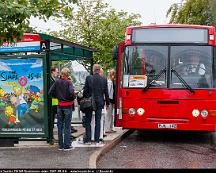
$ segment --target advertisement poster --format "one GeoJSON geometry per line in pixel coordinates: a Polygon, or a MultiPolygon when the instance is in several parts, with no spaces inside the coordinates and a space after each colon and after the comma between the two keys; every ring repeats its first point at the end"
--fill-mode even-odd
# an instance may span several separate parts
{"type": "Polygon", "coordinates": [[[147,76],[145,75],[130,75],[129,78],[129,87],[140,88],[142,88],[146,87],[147,83],[147,76]]]}
{"type": "Polygon", "coordinates": [[[30,58],[26,59],[0,59],[0,134],[44,134],[44,112],[43,75],[43,60],[39,58],[30,58]]]}

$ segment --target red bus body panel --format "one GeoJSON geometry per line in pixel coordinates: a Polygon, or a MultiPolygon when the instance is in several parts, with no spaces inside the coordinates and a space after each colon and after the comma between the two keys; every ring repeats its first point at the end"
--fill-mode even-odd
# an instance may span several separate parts
{"type": "MultiPolygon", "coordinates": [[[[124,43],[120,43],[122,44],[119,44],[119,57],[117,63],[118,63],[117,76],[118,74],[117,78],[118,76],[117,92],[118,90],[117,95],[116,104],[117,108],[119,108],[120,105],[118,97],[119,99],[121,96],[121,91],[122,91],[120,87],[120,80],[121,68],[122,60],[122,56],[124,45],[124,43]]],[[[115,119],[115,126],[120,127],[122,126],[122,120],[123,119],[119,118],[119,112],[117,112],[115,119]]],[[[116,109],[118,110],[120,109],[116,109]]]]}
{"type": "Polygon", "coordinates": [[[150,89],[144,92],[140,89],[122,89],[122,105],[124,112],[122,116],[122,127],[129,129],[159,129],[157,124],[176,124],[178,127],[172,130],[189,130],[212,131],[216,131],[216,106],[216,91],[196,90],[194,95],[190,93],[186,90],[179,90],[157,89],[150,89]],[[206,110],[210,113],[207,118],[203,118],[200,114],[197,118],[192,116],[192,110],[197,109],[201,112],[202,110],[206,110]],[[143,108],[145,111],[143,115],[141,116],[136,113],[134,116],[130,116],[128,112],[129,108],[135,108],[136,111],[139,108],[143,108]]]}

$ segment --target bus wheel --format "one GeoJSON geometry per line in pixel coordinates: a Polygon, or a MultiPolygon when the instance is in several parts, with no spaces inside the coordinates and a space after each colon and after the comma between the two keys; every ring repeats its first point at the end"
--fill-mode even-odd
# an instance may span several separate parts
{"type": "Polygon", "coordinates": [[[216,132],[211,132],[210,139],[211,147],[212,145],[213,149],[216,149],[216,132]]]}

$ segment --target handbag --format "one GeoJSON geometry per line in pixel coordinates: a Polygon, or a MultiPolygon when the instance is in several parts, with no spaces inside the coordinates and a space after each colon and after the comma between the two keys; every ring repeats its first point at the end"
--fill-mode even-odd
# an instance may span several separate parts
{"type": "MultiPolygon", "coordinates": [[[[92,96],[91,96],[87,98],[83,97],[79,99],[80,109],[83,113],[84,113],[88,111],[95,111],[96,109],[96,103],[95,103],[93,91],[92,92],[92,96]]],[[[92,86],[93,84],[93,78],[92,76],[91,80],[92,86]]]]}
{"type": "Polygon", "coordinates": [[[85,98],[80,99],[80,110],[84,113],[88,111],[92,111],[96,110],[95,102],[92,96],[91,97],[85,98]]]}

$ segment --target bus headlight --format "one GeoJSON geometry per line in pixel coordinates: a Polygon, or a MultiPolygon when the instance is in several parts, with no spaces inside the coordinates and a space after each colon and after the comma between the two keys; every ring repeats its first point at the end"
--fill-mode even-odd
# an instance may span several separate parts
{"type": "Polygon", "coordinates": [[[138,115],[142,116],[144,114],[145,110],[142,108],[138,108],[137,113],[138,115]]]}
{"type": "Polygon", "coordinates": [[[208,115],[208,111],[206,110],[202,110],[201,112],[201,116],[204,118],[206,118],[208,115]]]}
{"type": "Polygon", "coordinates": [[[129,114],[130,116],[134,116],[136,111],[135,110],[134,108],[130,108],[129,110],[129,114]]]}
{"type": "Polygon", "coordinates": [[[198,109],[194,109],[192,112],[192,114],[194,117],[198,117],[200,113],[198,109]]]}

